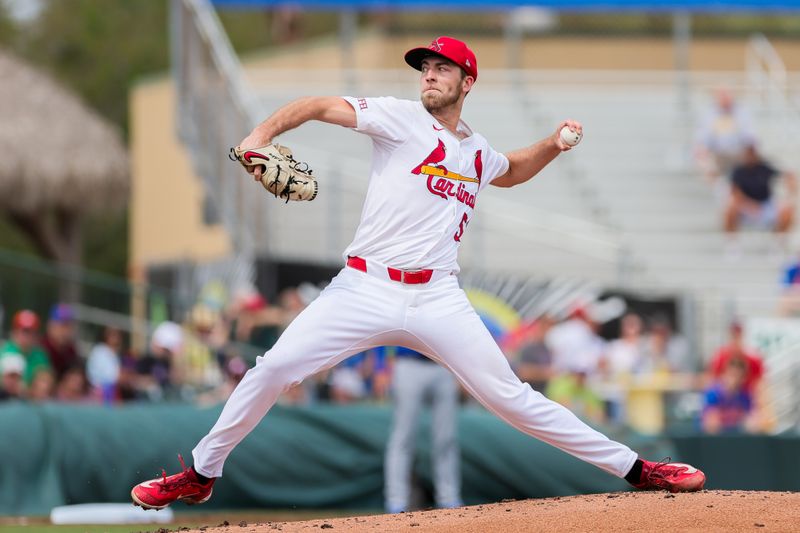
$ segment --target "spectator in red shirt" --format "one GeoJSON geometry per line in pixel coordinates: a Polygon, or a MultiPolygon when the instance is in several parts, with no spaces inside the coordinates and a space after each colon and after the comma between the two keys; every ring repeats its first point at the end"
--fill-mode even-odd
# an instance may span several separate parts
{"type": "Polygon", "coordinates": [[[729,362],[734,359],[744,361],[745,371],[743,386],[744,390],[749,393],[755,393],[764,373],[764,365],[761,356],[755,351],[746,347],[743,341],[743,328],[740,322],[733,322],[730,327],[730,339],[728,343],[720,347],[710,362],[708,368],[711,381],[718,381],[722,376],[729,362]]]}
{"type": "Polygon", "coordinates": [[[61,380],[67,370],[79,362],[79,357],[75,342],[75,316],[73,308],[66,304],[56,304],[51,309],[44,339],[42,345],[48,356],[57,381],[61,380]]]}

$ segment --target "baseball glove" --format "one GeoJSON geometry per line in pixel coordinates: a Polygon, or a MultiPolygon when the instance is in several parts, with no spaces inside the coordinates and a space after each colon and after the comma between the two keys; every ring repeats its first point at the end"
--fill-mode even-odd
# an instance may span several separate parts
{"type": "Polygon", "coordinates": [[[312,200],[317,196],[318,184],[307,164],[294,160],[291,150],[287,147],[275,144],[270,144],[260,148],[243,150],[238,147],[230,149],[229,159],[240,162],[249,171],[249,167],[260,165],[262,169],[261,184],[276,197],[290,201],[312,200]]]}

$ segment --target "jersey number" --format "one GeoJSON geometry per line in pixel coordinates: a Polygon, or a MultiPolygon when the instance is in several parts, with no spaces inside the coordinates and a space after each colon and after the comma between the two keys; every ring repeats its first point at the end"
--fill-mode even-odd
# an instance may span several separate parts
{"type": "Polygon", "coordinates": [[[454,241],[460,242],[462,236],[468,223],[469,223],[469,219],[466,213],[464,213],[460,222],[458,230],[454,236],[454,241]]]}

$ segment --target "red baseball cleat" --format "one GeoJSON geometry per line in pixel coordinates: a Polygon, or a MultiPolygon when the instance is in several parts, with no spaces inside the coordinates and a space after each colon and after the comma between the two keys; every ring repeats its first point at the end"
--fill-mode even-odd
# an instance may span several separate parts
{"type": "Polygon", "coordinates": [[[706,478],[704,473],[691,465],[680,463],[669,463],[670,457],[658,463],[643,460],[642,474],[640,483],[632,485],[637,489],[644,490],[667,490],[673,493],[698,491],[703,488],[706,478]]]}
{"type": "Polygon", "coordinates": [[[146,481],[134,486],[131,492],[133,503],[145,509],[162,509],[176,501],[182,501],[189,505],[205,503],[212,496],[212,489],[215,479],[210,479],[205,485],[198,480],[193,469],[185,467],[182,456],[178,455],[183,471],[180,473],[169,476],[162,469],[162,477],[146,481]]]}

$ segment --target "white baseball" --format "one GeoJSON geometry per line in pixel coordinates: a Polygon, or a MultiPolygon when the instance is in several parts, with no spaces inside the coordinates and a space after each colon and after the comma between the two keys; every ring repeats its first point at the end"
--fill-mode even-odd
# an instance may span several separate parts
{"type": "Polygon", "coordinates": [[[575,131],[570,130],[568,126],[564,126],[560,131],[559,135],[561,140],[568,146],[575,146],[581,141],[582,137],[582,133],[575,131]]]}

